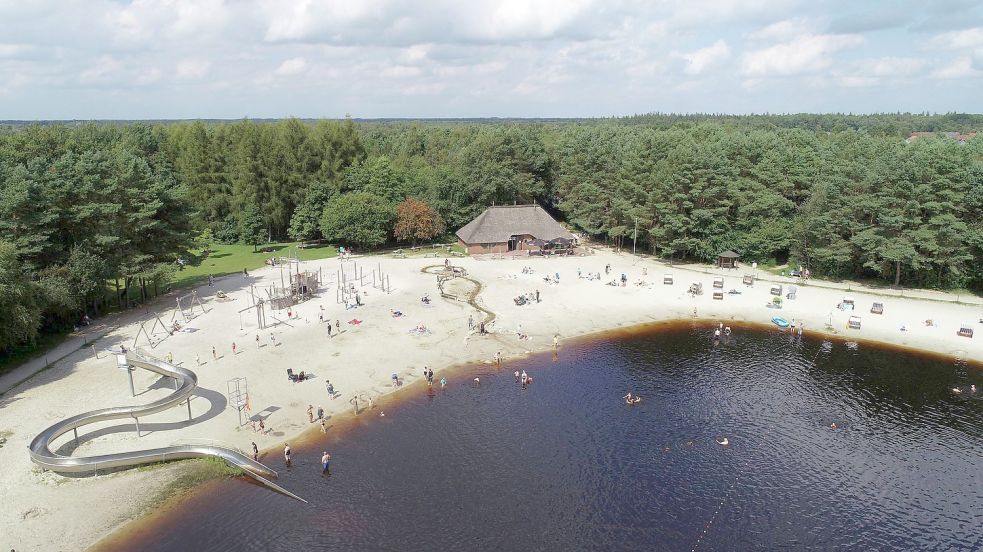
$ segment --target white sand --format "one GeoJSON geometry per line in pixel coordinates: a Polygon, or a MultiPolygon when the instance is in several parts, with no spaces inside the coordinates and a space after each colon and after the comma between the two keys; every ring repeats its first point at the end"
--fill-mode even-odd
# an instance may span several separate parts
{"type": "MultiPolygon", "coordinates": [[[[236,312],[250,305],[248,283],[258,287],[281,281],[276,267],[218,280],[214,287],[199,287],[208,311],[188,324],[199,331],[168,336],[151,351],[161,358],[172,352],[174,360],[199,374],[199,396],[192,401],[193,423],[188,423],[186,409],[178,408],[141,420],[142,437],[137,437],[130,422],[86,427],[80,435],[97,434],[73,454],[80,455],[164,446],[183,439],[208,438],[249,450],[251,441],[274,451],[309,427],[306,406],[323,407],[328,414],[351,408],[348,401],[354,393],[378,396],[392,391],[390,373],[397,372],[406,384],[418,380],[425,364],[435,370],[437,379],[452,365],[493,359],[497,350],[508,357],[551,348],[554,333],[566,338],[646,322],[691,318],[695,307],[699,320],[769,324],[773,315],[804,322],[807,334],[823,332],[828,320],[839,335],[855,340],[876,340],[978,361],[983,359],[983,307],[908,298],[880,297],[866,293],[799,285],[798,298],[778,311],[763,306],[771,297],[768,283],[759,281],[752,289],[740,284],[745,268],[727,272],[725,290],[736,288],[744,293],[713,301],[712,276],[611,252],[599,252],[593,256],[558,259],[452,259],[485,285],[478,302],[498,315],[490,336],[469,336],[467,319],[470,312],[479,321],[483,315],[464,303],[442,299],[437,292],[435,275],[421,273],[421,267],[443,263],[443,259],[396,259],[371,257],[354,261],[366,270],[365,306],[347,311],[336,302],[333,284],[317,298],[295,308],[300,318],[257,332],[255,314],[236,312]],[[253,416],[264,416],[269,433],[260,434],[238,424],[237,413],[224,404],[228,379],[247,377],[253,416]],[[860,330],[846,330],[847,314],[835,308],[845,294],[855,298],[863,326],[860,330]],[[371,270],[381,263],[394,289],[388,294],[371,287],[371,270]],[[318,320],[319,306],[330,321],[341,320],[343,333],[330,338],[318,320]],[[517,294],[540,290],[542,303],[518,307],[512,301],[517,294]],[[284,375],[288,367],[314,375],[312,380],[294,385],[284,375]],[[960,322],[974,322],[975,339],[955,335],[960,322]],[[690,282],[703,282],[704,294],[694,298],[685,293],[690,282]],[[624,272],[630,277],[627,288],[604,285],[624,272]],[[601,281],[577,279],[577,269],[601,273],[601,281]],[[330,379],[340,396],[332,401],[325,391],[325,379],[330,379]],[[885,303],[885,315],[868,313],[873,300],[885,303]],[[545,284],[543,275],[560,272],[560,285],[545,284]],[[408,331],[422,323],[433,333],[421,337],[408,331]],[[219,303],[212,295],[222,288],[233,300],[219,303]],[[673,274],[675,285],[661,284],[665,273],[673,274]],[[419,301],[426,292],[433,301],[428,308],[419,301]],[[401,309],[404,317],[392,318],[389,309],[401,309]],[[517,339],[519,324],[530,340],[517,339]],[[522,266],[533,267],[535,274],[521,274],[522,266]],[[612,264],[611,275],[604,276],[604,264],[612,264]],[[232,356],[231,342],[237,342],[239,354],[232,356]],[[938,325],[925,328],[924,320],[933,319],[938,325]],[[633,285],[643,277],[651,287],[633,285]],[[353,317],[365,321],[359,325],[347,324],[353,317]],[[211,347],[216,347],[220,359],[213,361],[211,347]],[[196,368],[196,353],[203,363],[196,368]]],[[[38,432],[58,419],[95,408],[148,402],[169,394],[167,384],[144,370],[134,373],[138,397],[130,397],[126,375],[115,367],[115,358],[102,352],[97,360],[87,348],[74,354],[0,397],[0,431],[13,432],[0,450],[0,496],[4,496],[0,526],[0,548],[22,550],[82,550],[140,512],[181,469],[129,470],[93,478],[68,478],[37,470],[29,460],[26,446],[38,432]]],[[[98,349],[123,342],[129,346],[144,315],[135,313],[115,332],[98,342],[98,349]]],[[[333,259],[303,264],[306,270],[322,269],[333,278],[342,262],[333,259]]],[[[157,304],[165,324],[171,320],[172,299],[157,304]]],[[[276,452],[265,459],[275,470],[283,467],[276,452]]],[[[469,285],[457,280],[448,289],[463,290],[469,285]]],[[[53,449],[69,441],[69,434],[54,444],[53,449]]],[[[351,272],[352,261],[343,264],[351,272]]]]}

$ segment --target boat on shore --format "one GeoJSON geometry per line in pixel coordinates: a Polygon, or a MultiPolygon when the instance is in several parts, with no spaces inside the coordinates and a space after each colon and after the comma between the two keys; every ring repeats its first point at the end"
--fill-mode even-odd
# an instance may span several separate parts
{"type": "Polygon", "coordinates": [[[790,323],[785,319],[778,316],[774,316],[771,320],[774,324],[781,328],[785,328],[789,327],[790,323]]]}

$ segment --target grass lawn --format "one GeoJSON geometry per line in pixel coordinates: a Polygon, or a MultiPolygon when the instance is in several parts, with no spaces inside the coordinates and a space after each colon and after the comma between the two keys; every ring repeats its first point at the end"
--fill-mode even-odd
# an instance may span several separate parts
{"type": "Polygon", "coordinates": [[[338,253],[337,247],[329,244],[301,249],[296,248],[297,243],[262,244],[254,253],[252,245],[230,244],[232,245],[219,244],[213,245],[208,256],[195,266],[188,266],[176,272],[172,286],[176,288],[188,287],[206,279],[210,275],[217,277],[228,274],[239,273],[244,269],[252,270],[264,267],[266,259],[275,256],[283,256],[296,253],[304,261],[336,257],[338,253]]]}

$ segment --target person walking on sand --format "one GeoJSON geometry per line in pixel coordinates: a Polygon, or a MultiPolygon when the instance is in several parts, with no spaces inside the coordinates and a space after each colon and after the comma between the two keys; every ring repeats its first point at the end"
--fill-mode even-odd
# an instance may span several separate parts
{"type": "Polygon", "coordinates": [[[320,427],[321,433],[322,433],[326,434],[326,430],[327,428],[326,424],[326,420],[322,418],[320,422],[320,427]]]}
{"type": "Polygon", "coordinates": [[[322,474],[328,474],[330,470],[329,469],[329,464],[331,456],[327,451],[323,451],[321,460],[322,466],[322,474]]]}
{"type": "Polygon", "coordinates": [[[313,423],[314,419],[313,410],[313,406],[309,405],[307,409],[307,413],[309,418],[309,423],[313,423]]]}
{"type": "Polygon", "coordinates": [[[501,351],[499,351],[496,353],[495,360],[498,365],[501,365],[502,361],[502,356],[501,351]]]}
{"type": "Polygon", "coordinates": [[[473,314],[469,314],[468,323],[468,329],[471,330],[474,328],[473,314]]]}
{"type": "Polygon", "coordinates": [[[258,334],[256,334],[255,337],[255,342],[258,349],[260,346],[260,339],[258,334]]]}
{"type": "Polygon", "coordinates": [[[200,355],[196,353],[195,357],[196,365],[200,367],[201,366],[200,355]]]}
{"type": "Polygon", "coordinates": [[[335,398],[335,393],[333,385],[329,380],[327,381],[326,382],[326,390],[332,400],[335,398]]]}
{"type": "Polygon", "coordinates": [[[554,334],[553,341],[553,348],[554,350],[558,349],[558,334],[554,334]]]}
{"type": "Polygon", "coordinates": [[[259,455],[258,454],[258,448],[255,442],[252,442],[251,445],[252,445],[253,455],[253,460],[258,462],[259,455]]]}
{"type": "Polygon", "coordinates": [[[537,289],[535,292],[535,299],[538,304],[540,301],[540,291],[537,289]]]}
{"type": "Polygon", "coordinates": [[[212,348],[213,360],[217,360],[217,354],[216,349],[213,345],[212,348]]]}
{"type": "Polygon", "coordinates": [[[317,410],[317,417],[320,421],[324,419],[324,410],[320,405],[317,410]]]}
{"type": "Polygon", "coordinates": [[[275,348],[276,344],[276,340],[275,335],[271,332],[270,336],[272,344],[275,348]]]}
{"type": "Polygon", "coordinates": [[[283,452],[285,460],[285,464],[288,468],[292,466],[291,457],[291,451],[290,447],[288,443],[286,443],[283,452]]]}
{"type": "Polygon", "coordinates": [[[232,349],[233,355],[236,355],[237,353],[237,346],[235,342],[233,340],[232,345],[232,349]]]}
{"type": "Polygon", "coordinates": [[[339,320],[337,318],[335,321],[335,328],[339,331],[336,333],[340,334],[341,332],[342,327],[339,320]]]}

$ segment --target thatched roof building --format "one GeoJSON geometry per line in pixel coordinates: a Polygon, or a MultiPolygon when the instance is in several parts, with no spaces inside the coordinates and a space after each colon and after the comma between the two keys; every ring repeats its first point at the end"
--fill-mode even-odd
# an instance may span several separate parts
{"type": "Polygon", "coordinates": [[[493,253],[503,253],[511,251],[538,250],[540,246],[531,244],[532,240],[542,240],[546,242],[557,240],[575,241],[575,237],[538,205],[531,205],[495,206],[487,208],[484,212],[456,232],[460,243],[470,254],[493,253]]]}

